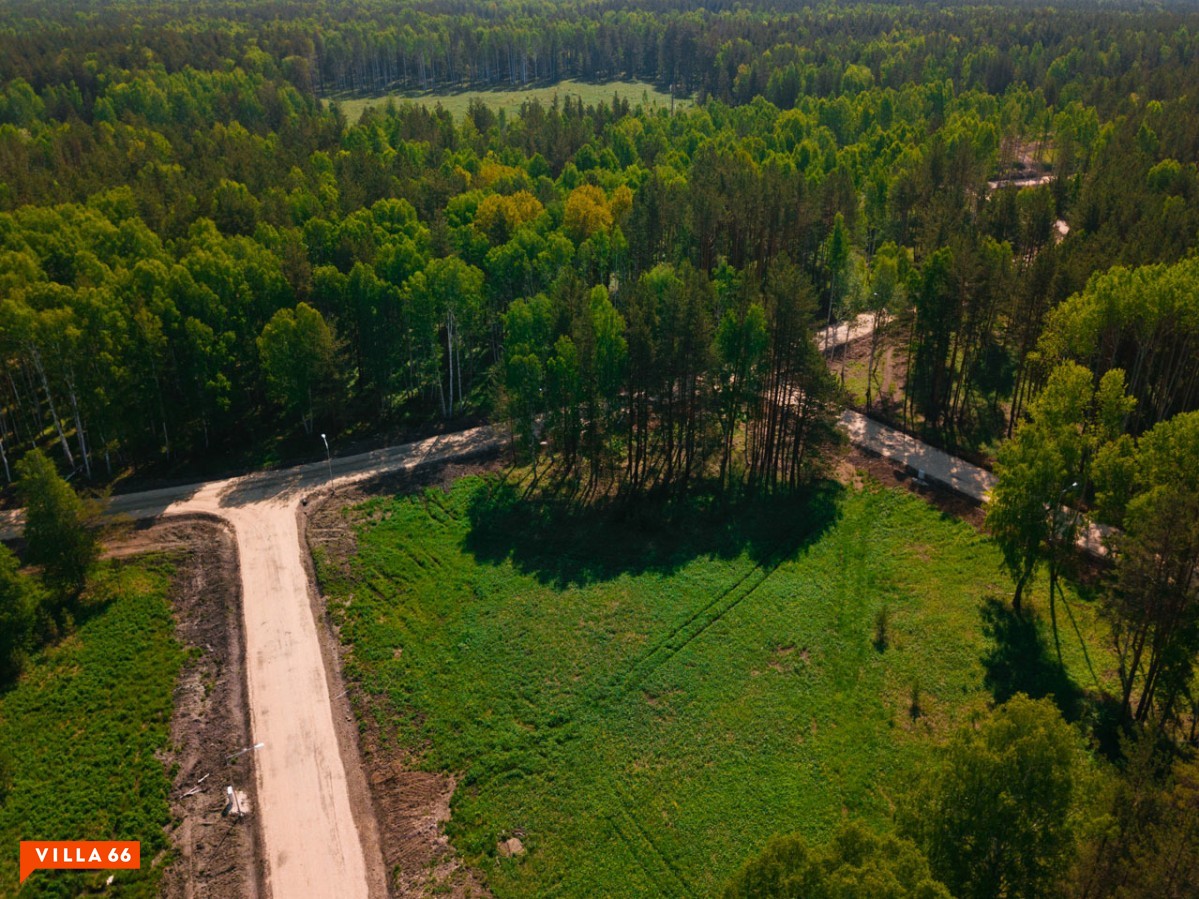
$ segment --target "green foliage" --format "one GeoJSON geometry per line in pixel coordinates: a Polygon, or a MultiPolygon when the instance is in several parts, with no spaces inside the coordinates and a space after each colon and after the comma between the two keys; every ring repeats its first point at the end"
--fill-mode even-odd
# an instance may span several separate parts
{"type": "Polygon", "coordinates": [[[1076,852],[1074,811],[1083,799],[1083,763],[1078,736],[1060,715],[1053,702],[1016,695],[982,720],[959,728],[900,816],[902,829],[924,849],[933,872],[961,899],[992,899],[999,896],[1045,897],[1059,894],[1061,885],[1076,852]]]}
{"type": "Polygon", "coordinates": [[[1095,389],[1092,372],[1074,363],[1065,363],[1053,370],[1045,386],[1029,410],[1030,419],[1019,427],[1012,439],[1000,446],[996,468],[998,478],[987,512],[987,524],[1004,553],[1004,566],[1017,584],[1013,604],[1019,609],[1024,586],[1042,561],[1050,561],[1052,574],[1062,554],[1071,552],[1077,514],[1062,509],[1067,499],[1078,503],[1085,495],[1093,460],[1111,452],[1105,448],[1118,438],[1136,401],[1125,395],[1123,371],[1114,369],[1106,373],[1095,389]]]}
{"type": "MultiPolygon", "coordinates": [[[[124,565],[100,570],[91,589],[112,599],[81,624],[69,639],[30,658],[20,682],[0,698],[0,758],[6,759],[11,784],[0,804],[0,839],[13,847],[21,839],[140,839],[143,862],[139,872],[116,872],[113,896],[155,897],[169,844],[165,829],[170,822],[167,798],[170,782],[160,756],[168,747],[174,688],[184,654],[174,640],[172,615],[166,596],[171,571],[164,567],[124,565]]],[[[69,897],[100,890],[109,872],[51,873],[34,873],[21,892],[21,896],[69,897]]],[[[17,855],[13,851],[0,860],[0,875],[7,886],[17,884],[17,855]]]]}
{"type": "Polygon", "coordinates": [[[928,862],[911,841],[893,836],[880,837],[858,823],[848,823],[837,829],[828,844],[814,851],[801,834],[773,837],[759,856],[748,861],[724,889],[725,899],[885,899],[950,899],[950,893],[930,873],[928,862]]]}
{"type": "Polygon", "coordinates": [[[409,314],[415,355],[414,364],[421,373],[421,382],[435,388],[443,415],[452,416],[456,407],[465,397],[464,380],[472,375],[473,351],[479,336],[485,331],[483,301],[483,272],[458,257],[431,260],[426,269],[413,275],[404,286],[404,302],[409,314]],[[464,354],[466,358],[466,375],[462,374],[464,354]]]}
{"type": "MultiPolygon", "coordinates": [[[[761,289],[771,270],[793,268],[808,282],[821,319],[869,309],[907,368],[907,402],[880,410],[946,444],[986,452],[1016,423],[1045,370],[1029,363],[1048,312],[1115,261],[1130,266],[1183,260],[1199,232],[1196,134],[1175,123],[1195,120],[1193,12],[1070,8],[1030,17],[1013,7],[866,6],[681,10],[648,0],[614,11],[593,0],[411,10],[402,24],[379,0],[366,0],[350,19],[326,2],[281,6],[273,18],[247,14],[240,3],[187,12],[162,2],[81,7],[69,0],[51,10],[23,6],[0,13],[0,352],[16,377],[0,380],[4,439],[14,458],[48,442],[87,479],[116,477],[125,466],[226,464],[312,445],[263,409],[279,371],[267,371],[256,341],[275,314],[309,303],[344,342],[341,389],[319,410],[322,431],[357,430],[486,412],[504,379],[503,317],[513,302],[539,295],[571,301],[571,341],[586,368],[579,300],[596,286],[607,290],[635,351],[637,285],[660,264],[687,272],[666,342],[710,369],[711,334],[744,299],[709,286],[732,273],[746,294],[761,289]],[[432,282],[455,276],[454,263],[483,274],[452,282],[455,308],[432,282]],[[369,95],[413,95],[419,103],[369,102],[369,95]],[[1010,189],[1018,175],[1045,184],[1010,189]]],[[[1165,326],[1108,316],[1087,365],[1126,369],[1138,405],[1132,431],[1198,405],[1182,276],[1165,326]]],[[[682,408],[617,410],[635,421],[670,421],[667,456],[681,443],[683,458],[630,467],[637,483],[689,478],[697,462],[718,451],[726,474],[792,455],[772,444],[754,459],[733,459],[728,439],[761,403],[739,400],[710,372],[679,368],[671,379],[682,408]]],[[[615,469],[623,448],[581,408],[571,412],[589,482],[615,469]]],[[[871,404],[878,345],[872,345],[864,393],[871,404]]],[[[625,383],[624,396],[668,384],[625,383]]],[[[306,403],[288,410],[313,427],[306,403]]]]}
{"type": "Polygon", "coordinates": [[[27,654],[34,646],[38,613],[42,598],[35,582],[19,571],[19,559],[6,547],[0,546],[0,684],[19,673],[25,662],[27,654]]]}
{"type": "MultiPolygon", "coordinates": [[[[484,871],[495,896],[661,895],[664,889],[714,896],[745,859],[781,828],[798,828],[813,845],[824,843],[847,813],[878,829],[888,826],[890,798],[930,761],[929,732],[941,732],[989,702],[985,659],[994,643],[983,631],[979,610],[994,589],[998,553],[989,540],[910,495],[877,489],[845,494],[827,485],[806,498],[787,495],[741,503],[703,493],[668,505],[608,508],[521,499],[522,485],[469,477],[448,489],[372,501],[358,511],[358,553],[343,576],[323,567],[322,584],[347,647],[346,675],[362,687],[359,719],[377,722],[388,750],[413,754],[423,768],[459,774],[449,829],[456,848],[484,871]],[[528,856],[493,862],[496,841],[519,828],[528,856]],[[873,647],[875,615],[882,602],[890,608],[886,653],[873,647]],[[910,686],[920,681],[922,717],[909,715],[910,686]]],[[[1110,667],[1092,607],[1074,602],[1095,665],[1110,667]]],[[[1062,646],[1068,674],[1087,676],[1082,648],[1072,640],[1062,646]]]]}
{"type": "Polygon", "coordinates": [[[1199,336],[1199,259],[1189,259],[1172,265],[1155,265],[1132,269],[1117,266],[1091,279],[1085,289],[1048,314],[1038,351],[1049,361],[1076,360],[1101,375],[1119,367],[1130,373],[1129,390],[1138,401],[1126,427],[1135,434],[1181,411],[1193,408],[1199,385],[1199,356],[1193,349],[1199,336]]]}
{"type": "Polygon", "coordinates": [[[318,311],[305,303],[300,303],[294,310],[282,309],[274,315],[264,328],[257,342],[262,365],[271,394],[290,411],[300,416],[306,432],[311,432],[316,400],[335,376],[334,362],[335,344],[332,332],[318,311]]]}
{"type": "Polygon", "coordinates": [[[1123,516],[1124,533],[1110,539],[1116,551],[1116,579],[1104,600],[1120,662],[1122,710],[1127,718],[1144,722],[1153,718],[1166,727],[1177,727],[1186,734],[1185,718],[1195,713],[1192,682],[1199,643],[1199,585],[1196,581],[1196,568],[1199,564],[1199,412],[1192,411],[1157,424],[1141,437],[1127,457],[1130,476],[1119,488],[1129,496],[1123,516]]]}
{"type": "Polygon", "coordinates": [[[1106,812],[1081,854],[1076,877],[1077,895],[1108,899],[1185,899],[1199,891],[1199,817],[1194,813],[1199,804],[1199,763],[1193,758],[1171,758],[1158,730],[1137,728],[1121,747],[1125,758],[1120,778],[1112,781],[1106,796],[1106,812]]]}
{"type": "Polygon", "coordinates": [[[96,511],[88,506],[59,474],[50,459],[37,449],[25,455],[15,468],[19,477],[17,488],[23,504],[25,518],[24,533],[29,561],[42,566],[44,582],[64,599],[73,599],[82,592],[88,575],[98,556],[99,548],[94,530],[96,511]]]}

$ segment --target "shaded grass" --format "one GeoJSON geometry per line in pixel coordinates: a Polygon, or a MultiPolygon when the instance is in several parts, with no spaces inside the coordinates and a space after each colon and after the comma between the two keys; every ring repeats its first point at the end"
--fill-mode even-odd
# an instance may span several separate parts
{"type": "Polygon", "coordinates": [[[106,895],[148,897],[157,896],[163,861],[152,869],[150,862],[169,847],[163,828],[169,823],[169,777],[158,755],[168,748],[174,685],[185,654],[174,639],[174,624],[167,594],[172,569],[163,562],[104,566],[91,592],[113,597],[80,622],[75,633],[33,658],[18,683],[0,699],[0,750],[9,760],[11,783],[0,814],[0,895],[14,895],[18,885],[17,843],[23,839],[95,840],[140,839],[143,865],[140,871],[33,872],[20,895],[66,897],[99,890],[111,872],[117,877],[106,895]]]}
{"type": "MultiPolygon", "coordinates": [[[[499,897],[713,895],[740,862],[775,832],[798,830],[819,841],[846,815],[885,827],[893,799],[924,763],[936,738],[993,699],[985,660],[996,652],[981,619],[990,597],[1007,594],[995,548],[987,538],[903,492],[873,488],[853,493],[827,487],[802,500],[727,506],[701,500],[652,512],[589,512],[521,500],[495,479],[466,478],[449,490],[367,502],[349,577],[325,577],[349,652],[347,672],[364,687],[366,707],[358,710],[425,767],[461,773],[449,830],[458,849],[484,872],[499,897]],[[515,833],[530,851],[521,859],[496,859],[495,842],[515,833]],[[875,647],[877,613],[887,607],[887,647],[875,647]]],[[[1091,608],[1074,603],[1093,658],[1101,655],[1091,608]]],[[[1078,681],[1082,654],[1064,637],[1066,679],[1078,681]]]]}
{"type": "Polygon", "coordinates": [[[624,574],[673,574],[700,556],[730,560],[744,556],[759,566],[773,567],[816,539],[836,521],[840,487],[828,482],[804,494],[728,499],[705,493],[693,494],[686,499],[643,504],[615,501],[603,506],[550,500],[526,501],[522,484],[493,478],[471,493],[467,511],[470,526],[463,545],[478,561],[494,564],[510,561],[520,572],[533,575],[539,582],[563,588],[609,580],[624,574]]]}
{"type": "MultiPolygon", "coordinates": [[[[659,90],[652,84],[636,81],[616,81],[597,83],[565,80],[555,84],[513,89],[505,89],[415,92],[407,91],[371,97],[347,96],[330,98],[340,105],[348,121],[357,122],[368,107],[383,108],[390,99],[397,103],[412,102],[432,108],[439,104],[453,115],[456,122],[464,117],[472,100],[479,99],[496,112],[503,110],[509,115],[519,114],[521,105],[527,100],[538,100],[545,106],[551,105],[556,97],[561,101],[567,97],[583,100],[584,105],[610,104],[615,94],[635,106],[639,104],[670,110],[671,94],[659,90]]],[[[674,104],[676,110],[692,106],[692,100],[675,97],[674,104]]]]}

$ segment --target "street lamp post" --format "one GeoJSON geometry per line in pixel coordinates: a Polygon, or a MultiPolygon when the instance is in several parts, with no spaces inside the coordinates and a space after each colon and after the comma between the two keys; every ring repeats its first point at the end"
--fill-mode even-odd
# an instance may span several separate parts
{"type": "Polygon", "coordinates": [[[1056,599],[1058,570],[1064,545],[1066,552],[1073,541],[1073,531],[1077,521],[1077,509],[1068,533],[1065,533],[1065,523],[1061,520],[1062,504],[1065,494],[1079,488],[1079,481],[1074,481],[1059,492],[1053,511],[1053,531],[1050,541],[1050,614],[1055,646],[1059,665],[1063,663],[1056,617],[1056,599]],[[1070,543],[1065,542],[1068,536],[1070,543]]]}
{"type": "Polygon", "coordinates": [[[251,746],[246,747],[227,757],[227,763],[230,763],[237,758],[249,752],[257,751],[265,746],[265,743],[260,742],[251,746]]]}
{"type": "Polygon", "coordinates": [[[325,433],[321,433],[321,438],[324,444],[326,451],[328,471],[329,480],[331,481],[333,476],[331,464],[331,454],[329,444],[325,433]]]}
{"type": "MultiPolygon", "coordinates": [[[[234,809],[239,820],[242,818],[243,814],[235,785],[232,783],[225,788],[230,800],[230,804],[234,809]]],[[[264,743],[260,742],[244,748],[227,757],[227,765],[232,765],[234,760],[247,753],[254,752],[264,747],[264,743]]],[[[230,781],[234,780],[231,774],[230,781]]]]}

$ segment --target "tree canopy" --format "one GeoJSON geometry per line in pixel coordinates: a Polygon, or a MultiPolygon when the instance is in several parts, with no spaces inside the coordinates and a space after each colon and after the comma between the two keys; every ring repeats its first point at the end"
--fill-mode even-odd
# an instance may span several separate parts
{"type": "Polygon", "coordinates": [[[894,836],[878,836],[861,824],[851,823],[841,826],[826,845],[813,849],[801,834],[773,837],[758,857],[748,860],[725,888],[725,899],[886,899],[950,899],[949,891],[931,875],[927,860],[911,841],[894,836]]]}
{"type": "Polygon", "coordinates": [[[938,764],[929,771],[901,817],[901,827],[926,853],[932,872],[943,881],[955,897],[990,899],[997,896],[1034,897],[1055,895],[1074,858],[1076,834],[1073,813],[1081,795],[1081,752],[1078,737],[1048,698],[1034,701],[1019,693],[975,725],[968,724],[953,734],[938,764]]]}
{"type": "Polygon", "coordinates": [[[98,544],[94,528],[96,512],[85,503],[59,474],[51,460],[39,450],[33,450],[25,455],[17,465],[19,491],[24,507],[24,536],[29,561],[43,567],[43,576],[48,586],[67,598],[74,598],[83,590],[89,573],[98,556],[98,544]]]}

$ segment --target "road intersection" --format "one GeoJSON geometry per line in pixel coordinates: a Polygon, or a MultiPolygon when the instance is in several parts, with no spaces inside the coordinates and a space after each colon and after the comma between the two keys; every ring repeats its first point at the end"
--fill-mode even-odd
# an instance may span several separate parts
{"type": "MultiPolygon", "coordinates": [[[[482,427],[367,453],[206,483],[114,496],[108,511],[135,519],[201,513],[229,521],[236,535],[243,596],[247,682],[253,739],[266,745],[255,757],[267,894],[272,896],[379,897],[386,895],[378,838],[367,801],[353,802],[352,781],[365,785],[354,747],[339,741],[329,684],[331,677],[323,658],[311,583],[296,516],[305,494],[324,488],[334,488],[386,474],[500,449],[507,437],[497,428],[482,427]]],[[[984,503],[995,483],[994,474],[848,409],[840,419],[853,444],[984,503]]],[[[817,345],[832,349],[870,334],[871,317],[862,315],[851,323],[839,323],[816,335],[817,345]]],[[[1079,540],[1085,550],[1102,553],[1102,531],[1091,525],[1079,540]]],[[[0,537],[11,538],[19,532],[20,513],[0,515],[0,537]]]]}

